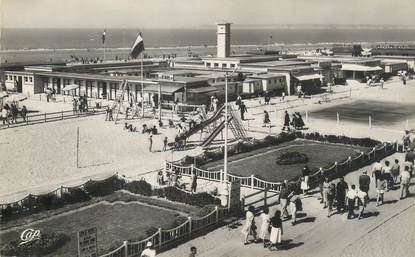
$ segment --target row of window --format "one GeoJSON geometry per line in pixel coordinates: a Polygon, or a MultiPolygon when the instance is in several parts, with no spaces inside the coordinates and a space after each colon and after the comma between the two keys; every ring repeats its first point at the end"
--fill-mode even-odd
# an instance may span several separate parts
{"type": "Polygon", "coordinates": [[[225,68],[235,68],[235,64],[229,64],[229,65],[225,63],[219,64],[221,63],[209,63],[208,61],[207,66],[207,67],[220,68],[218,67],[225,68]]]}
{"type": "MultiPolygon", "coordinates": [[[[284,81],[285,80],[281,78],[281,79],[276,80],[278,79],[274,79],[274,83],[277,83],[278,80],[279,83],[283,83],[284,81]]],[[[268,83],[272,83],[272,79],[270,79],[269,78],[268,83]]]]}
{"type": "MultiPolygon", "coordinates": [[[[8,80],[17,81],[18,77],[19,76],[13,75],[6,75],[6,80],[8,80]]],[[[24,82],[33,82],[33,77],[24,76],[24,82]]]]}

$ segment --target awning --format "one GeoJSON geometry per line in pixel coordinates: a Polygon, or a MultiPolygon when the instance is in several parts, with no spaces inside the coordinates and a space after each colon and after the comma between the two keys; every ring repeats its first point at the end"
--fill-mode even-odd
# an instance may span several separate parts
{"type": "Polygon", "coordinates": [[[78,86],[80,85],[73,84],[69,84],[71,85],[67,85],[61,90],[66,91],[74,90],[80,87],[78,86]]]}
{"type": "Polygon", "coordinates": [[[341,70],[348,71],[378,71],[382,70],[382,68],[378,66],[373,67],[360,65],[356,64],[342,64],[342,66],[341,70]]]}
{"type": "Polygon", "coordinates": [[[203,87],[191,88],[187,89],[187,92],[192,93],[207,93],[211,92],[218,91],[215,87],[209,86],[207,87],[203,87]]]}
{"type": "Polygon", "coordinates": [[[308,74],[310,75],[294,76],[294,77],[299,80],[301,81],[312,80],[317,79],[321,79],[322,77],[321,75],[317,74],[308,74]]]}
{"type": "MultiPolygon", "coordinates": [[[[171,94],[177,91],[182,89],[185,86],[181,85],[161,85],[161,93],[167,94],[171,94]]],[[[148,85],[144,87],[144,92],[148,92],[157,93],[159,92],[159,85],[148,85]]]]}

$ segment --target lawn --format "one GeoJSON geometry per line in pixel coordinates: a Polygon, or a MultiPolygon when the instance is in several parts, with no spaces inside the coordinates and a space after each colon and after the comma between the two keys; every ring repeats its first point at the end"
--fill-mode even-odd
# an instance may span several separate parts
{"type": "MultiPolygon", "coordinates": [[[[243,176],[249,176],[253,174],[268,181],[283,181],[284,179],[291,180],[297,177],[301,174],[301,170],[305,164],[279,165],[275,162],[280,153],[297,151],[306,154],[309,159],[307,165],[313,170],[329,165],[335,161],[343,160],[349,156],[354,156],[368,149],[363,147],[323,143],[304,140],[294,140],[280,145],[257,150],[247,153],[235,155],[229,158],[228,169],[231,174],[243,176]]],[[[202,167],[212,170],[222,169],[223,160],[207,163],[202,167]]]]}
{"type": "Polygon", "coordinates": [[[414,117],[415,105],[392,102],[384,102],[363,100],[359,100],[350,103],[346,103],[323,109],[311,113],[311,118],[316,118],[336,121],[337,114],[339,112],[340,120],[350,121],[358,123],[367,123],[370,115],[374,124],[383,125],[389,125],[392,123],[404,122],[406,120],[414,117]]]}
{"type": "Polygon", "coordinates": [[[187,215],[191,215],[198,210],[198,208],[177,204],[173,209],[169,208],[171,203],[164,201],[151,198],[144,203],[136,198],[128,196],[123,196],[125,202],[121,203],[112,203],[110,204],[101,202],[95,205],[91,205],[70,214],[64,213],[51,217],[51,218],[29,226],[21,227],[9,232],[0,234],[0,240],[2,244],[12,240],[18,239],[21,232],[28,228],[38,229],[44,233],[56,232],[68,235],[71,239],[64,246],[48,256],[77,256],[77,230],[93,227],[97,227],[98,235],[98,248],[100,253],[104,253],[112,246],[118,246],[125,240],[138,240],[146,236],[146,234],[150,229],[159,228],[168,229],[176,226],[179,219],[185,221],[187,215]],[[153,204],[154,206],[149,206],[146,204],[153,204]]]}

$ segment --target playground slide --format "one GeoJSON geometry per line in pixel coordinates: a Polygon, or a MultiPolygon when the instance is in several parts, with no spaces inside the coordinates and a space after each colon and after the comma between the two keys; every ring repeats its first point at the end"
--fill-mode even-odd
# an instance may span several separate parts
{"type": "Polygon", "coordinates": [[[182,136],[182,139],[188,138],[189,137],[196,133],[204,128],[217,120],[221,117],[223,109],[224,109],[224,105],[218,109],[211,117],[197,125],[191,129],[186,133],[182,136]]]}
{"type": "MultiPolygon", "coordinates": [[[[203,147],[205,147],[209,145],[216,137],[224,128],[225,126],[225,120],[223,120],[219,125],[219,126],[215,128],[209,136],[205,139],[201,145],[203,147]]],[[[229,123],[232,119],[232,117],[229,117],[228,121],[229,123]]]]}

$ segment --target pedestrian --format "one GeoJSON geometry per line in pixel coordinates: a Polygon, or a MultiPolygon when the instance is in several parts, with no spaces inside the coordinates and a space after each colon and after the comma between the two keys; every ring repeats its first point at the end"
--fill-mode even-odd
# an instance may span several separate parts
{"type": "Polygon", "coordinates": [[[358,219],[360,220],[362,215],[363,215],[365,207],[366,207],[368,200],[368,196],[367,192],[360,190],[358,190],[357,193],[357,199],[359,203],[359,210],[358,219]]]}
{"type": "Polygon", "coordinates": [[[252,235],[255,243],[257,240],[256,229],[255,218],[254,214],[255,210],[254,206],[250,205],[248,208],[248,210],[246,213],[246,220],[241,232],[243,233],[244,237],[244,245],[246,245],[249,243],[248,240],[249,235],[252,235]]]}
{"type": "Polygon", "coordinates": [[[259,237],[262,241],[263,242],[263,246],[264,248],[266,247],[266,243],[269,238],[269,231],[270,223],[269,208],[266,206],[265,205],[263,212],[260,217],[261,217],[262,221],[259,237]]]}
{"type": "Polygon", "coordinates": [[[385,162],[385,165],[383,167],[382,174],[386,180],[387,182],[387,190],[390,190],[392,188],[393,184],[393,179],[391,173],[391,168],[390,163],[387,159],[385,162]]]}
{"type": "Polygon", "coordinates": [[[309,190],[309,180],[310,170],[308,166],[306,165],[305,165],[302,170],[302,179],[301,184],[300,186],[302,190],[304,195],[306,195],[308,190],[309,190]]]}
{"type": "Polygon", "coordinates": [[[408,197],[409,193],[409,189],[411,176],[409,172],[409,167],[407,166],[405,166],[404,170],[401,175],[401,190],[400,199],[404,199],[404,198],[408,197]]]}
{"type": "Polygon", "coordinates": [[[324,170],[321,168],[320,167],[318,174],[319,191],[320,193],[320,203],[324,203],[324,196],[323,187],[326,175],[325,174],[324,170]]]}
{"type": "Polygon", "coordinates": [[[166,151],[167,149],[168,142],[168,138],[166,137],[164,137],[163,144],[163,151],[166,151]]]}
{"type": "Polygon", "coordinates": [[[329,186],[330,188],[329,178],[327,177],[324,178],[323,187],[323,204],[324,204],[323,208],[327,208],[328,207],[328,203],[327,198],[328,200],[329,186]]]}
{"type": "Polygon", "coordinates": [[[336,205],[337,210],[339,213],[343,213],[346,209],[345,203],[348,186],[346,182],[344,181],[344,177],[340,177],[336,187],[336,197],[337,207],[336,205]]]}
{"type": "Polygon", "coordinates": [[[150,242],[147,242],[146,247],[143,251],[140,256],[143,257],[155,257],[156,255],[156,250],[151,246],[153,246],[152,242],[148,241],[150,242]]]}
{"type": "Polygon", "coordinates": [[[9,124],[8,114],[8,110],[4,107],[3,107],[1,112],[2,122],[3,120],[3,125],[7,124],[5,123],[9,124]]]}
{"type": "Polygon", "coordinates": [[[284,121],[283,130],[282,128],[283,132],[286,128],[288,132],[289,130],[290,132],[290,117],[287,110],[285,112],[284,121]]]}
{"type": "Polygon", "coordinates": [[[243,100],[239,106],[240,113],[241,117],[241,121],[242,120],[246,119],[244,117],[245,113],[247,113],[247,108],[244,103],[243,100]]]}
{"type": "Polygon", "coordinates": [[[114,121],[113,116],[113,109],[111,108],[109,108],[109,112],[108,115],[109,119],[107,120],[111,121],[114,121]]]}
{"type": "Polygon", "coordinates": [[[108,121],[109,117],[109,113],[110,109],[109,106],[107,106],[105,112],[106,110],[106,114],[105,121],[108,121]]]}
{"type": "Polygon", "coordinates": [[[350,219],[355,218],[354,208],[355,206],[356,197],[357,197],[356,187],[353,183],[353,185],[351,185],[351,189],[347,192],[346,196],[348,205],[348,214],[347,219],[350,219]]]}
{"type": "Polygon", "coordinates": [[[384,80],[382,77],[380,80],[380,89],[383,89],[384,84],[384,80]]]}
{"type": "Polygon", "coordinates": [[[297,211],[301,211],[302,209],[302,203],[301,199],[299,195],[294,191],[293,190],[292,195],[289,199],[290,199],[290,203],[291,219],[291,223],[293,227],[296,223],[297,211]]]}
{"type": "Polygon", "coordinates": [[[265,109],[264,111],[264,116],[263,127],[270,126],[271,120],[270,122],[269,114],[265,109]]]}
{"type": "Polygon", "coordinates": [[[332,183],[330,183],[327,193],[327,200],[328,212],[327,217],[330,217],[333,209],[333,205],[335,197],[335,185],[332,183]]]}
{"type": "Polygon", "coordinates": [[[195,246],[191,246],[190,248],[190,252],[189,257],[196,257],[197,252],[197,248],[195,246]]]}
{"type": "Polygon", "coordinates": [[[287,208],[289,203],[288,201],[289,191],[285,180],[281,185],[280,193],[279,196],[278,201],[281,207],[283,217],[281,218],[286,219],[288,218],[288,213],[287,208]]]}
{"type": "Polygon", "coordinates": [[[163,174],[164,173],[160,170],[157,175],[157,181],[159,185],[163,185],[164,183],[163,174]]]}
{"type": "Polygon", "coordinates": [[[196,171],[193,171],[192,175],[191,176],[191,191],[192,193],[196,193],[197,185],[197,175],[196,171]]]}
{"type": "Polygon", "coordinates": [[[359,176],[359,189],[364,192],[368,195],[370,184],[370,176],[367,175],[367,172],[368,171],[364,170],[362,175],[359,176]]]}
{"type": "Polygon", "coordinates": [[[394,186],[396,184],[397,184],[398,179],[400,174],[400,169],[399,160],[397,159],[395,159],[394,163],[391,168],[391,173],[393,181],[394,186]]]}
{"type": "Polygon", "coordinates": [[[153,141],[152,136],[154,135],[150,134],[148,139],[149,141],[149,152],[152,152],[152,147],[153,141]]]}
{"type": "Polygon", "coordinates": [[[235,104],[239,106],[241,104],[242,100],[241,96],[239,95],[238,94],[236,101],[236,103],[235,104]]]}
{"type": "Polygon", "coordinates": [[[282,211],[278,210],[274,213],[276,214],[270,219],[271,228],[270,237],[270,243],[269,250],[272,250],[272,247],[275,247],[277,250],[278,248],[278,244],[280,244],[282,240],[283,231],[283,227],[281,217],[281,212],[282,211]]]}
{"type": "Polygon", "coordinates": [[[264,101],[265,105],[268,105],[270,100],[270,97],[268,91],[265,91],[264,96],[264,101]]]}
{"type": "Polygon", "coordinates": [[[17,107],[15,103],[12,103],[11,106],[12,122],[17,123],[18,108],[17,107]]]}
{"type": "Polygon", "coordinates": [[[382,172],[383,168],[383,167],[379,160],[378,161],[377,160],[372,168],[372,177],[375,177],[375,185],[377,189],[378,186],[378,180],[382,172]]]}
{"type": "Polygon", "coordinates": [[[280,100],[284,101],[285,97],[285,91],[283,91],[282,94],[282,99],[280,100]]]}
{"type": "Polygon", "coordinates": [[[387,188],[387,182],[383,175],[380,175],[379,178],[377,189],[377,196],[376,203],[378,207],[380,205],[379,202],[380,201],[382,205],[384,201],[384,195],[385,191],[387,188]]]}
{"type": "Polygon", "coordinates": [[[27,112],[28,112],[26,107],[24,104],[21,110],[21,115],[23,119],[23,121],[26,121],[27,116],[27,112]]]}
{"type": "Polygon", "coordinates": [[[74,98],[73,97],[72,104],[73,110],[73,114],[77,114],[77,110],[78,106],[77,100],[74,98]]]}

